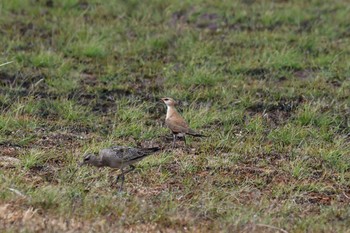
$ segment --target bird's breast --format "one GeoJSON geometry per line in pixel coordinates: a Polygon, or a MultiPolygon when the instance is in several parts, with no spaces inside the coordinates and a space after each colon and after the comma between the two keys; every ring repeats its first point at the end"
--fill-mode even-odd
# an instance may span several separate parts
{"type": "Polygon", "coordinates": [[[171,107],[167,106],[169,107],[167,107],[166,120],[171,118],[175,113],[176,115],[176,110],[171,107]]]}

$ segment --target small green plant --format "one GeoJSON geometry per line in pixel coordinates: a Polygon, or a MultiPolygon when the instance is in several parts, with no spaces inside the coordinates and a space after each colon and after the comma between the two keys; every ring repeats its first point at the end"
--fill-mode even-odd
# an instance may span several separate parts
{"type": "Polygon", "coordinates": [[[30,58],[30,61],[33,66],[38,68],[41,67],[45,68],[45,67],[49,68],[53,68],[59,65],[62,61],[62,60],[59,55],[51,51],[45,51],[33,56],[33,57],[30,58]]]}
{"type": "Polygon", "coordinates": [[[85,42],[83,41],[71,44],[66,51],[67,55],[79,57],[84,58],[84,57],[91,58],[103,58],[107,56],[108,54],[108,50],[104,47],[103,46],[104,42],[97,40],[95,41],[93,40],[85,42]]]}
{"type": "Polygon", "coordinates": [[[34,150],[30,150],[28,153],[24,153],[21,157],[22,166],[26,169],[30,169],[38,166],[42,166],[45,162],[46,158],[47,159],[41,151],[34,150]]]}
{"type": "Polygon", "coordinates": [[[284,147],[285,146],[298,146],[302,144],[307,138],[308,134],[307,130],[303,128],[299,128],[295,126],[289,125],[285,125],[284,127],[278,128],[275,129],[268,134],[268,138],[276,143],[277,143],[284,147]]]}

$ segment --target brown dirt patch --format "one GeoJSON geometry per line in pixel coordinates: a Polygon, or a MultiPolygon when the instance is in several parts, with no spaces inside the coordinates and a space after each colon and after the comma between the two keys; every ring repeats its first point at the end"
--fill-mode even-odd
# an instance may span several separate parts
{"type": "Polygon", "coordinates": [[[307,69],[297,69],[293,71],[293,75],[297,78],[302,80],[311,79],[315,78],[316,76],[315,74],[317,70],[315,69],[309,68],[305,68],[307,69]]]}
{"type": "Polygon", "coordinates": [[[8,144],[4,144],[0,143],[0,155],[5,156],[16,157],[18,155],[18,151],[20,148],[20,147],[8,144]]]}
{"type": "Polygon", "coordinates": [[[268,123],[272,123],[276,125],[278,125],[284,122],[290,118],[292,114],[297,108],[300,104],[304,102],[304,98],[301,96],[295,96],[297,97],[286,99],[281,99],[277,102],[258,102],[254,104],[247,108],[247,111],[249,115],[253,116],[257,114],[259,114],[266,118],[268,123]]]}
{"type": "Polygon", "coordinates": [[[0,167],[9,168],[13,168],[20,164],[20,160],[16,158],[8,156],[0,156],[0,167]]]}

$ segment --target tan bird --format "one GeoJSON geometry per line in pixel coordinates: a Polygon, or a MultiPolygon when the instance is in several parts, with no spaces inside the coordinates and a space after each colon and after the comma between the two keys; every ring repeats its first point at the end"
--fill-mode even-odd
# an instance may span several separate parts
{"type": "Polygon", "coordinates": [[[122,190],[125,178],[124,175],[129,172],[133,171],[136,168],[133,164],[154,153],[161,149],[157,147],[149,148],[136,148],[120,146],[115,146],[100,150],[99,155],[97,156],[93,154],[85,154],[83,160],[80,164],[80,166],[85,165],[90,165],[98,167],[106,167],[117,168],[121,170],[121,174],[117,176],[116,182],[118,183],[119,179],[121,179],[120,191],[122,190]],[[131,168],[125,171],[123,169],[128,166],[131,168]]]}
{"type": "Polygon", "coordinates": [[[171,98],[168,97],[160,99],[167,105],[167,110],[165,122],[168,128],[172,131],[173,135],[173,148],[175,147],[175,143],[177,138],[177,136],[182,136],[184,139],[186,145],[185,135],[189,135],[197,137],[204,137],[206,136],[196,132],[190,128],[184,119],[177,111],[175,107],[176,102],[171,98]]]}

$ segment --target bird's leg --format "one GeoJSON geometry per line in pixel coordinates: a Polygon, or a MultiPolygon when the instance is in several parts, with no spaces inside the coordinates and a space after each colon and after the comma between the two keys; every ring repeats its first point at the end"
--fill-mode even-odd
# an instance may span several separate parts
{"type": "Polygon", "coordinates": [[[119,192],[122,192],[123,188],[124,180],[125,180],[124,173],[123,169],[121,167],[121,171],[122,173],[118,175],[116,179],[116,183],[118,184],[118,182],[121,178],[121,185],[119,187],[119,192]]]}
{"type": "Polygon", "coordinates": [[[121,171],[122,173],[116,177],[116,183],[118,183],[119,179],[120,179],[122,174],[123,174],[123,169],[121,169],[121,171]]]}
{"type": "Polygon", "coordinates": [[[119,176],[118,174],[117,181],[118,182],[120,176],[121,180],[121,184],[119,190],[120,191],[122,191],[124,182],[125,180],[125,174],[126,174],[134,170],[135,168],[135,166],[134,165],[130,165],[130,169],[129,169],[125,171],[124,172],[122,168],[121,170],[122,172],[119,176]]]}
{"type": "Polygon", "coordinates": [[[176,134],[173,134],[173,145],[172,147],[174,150],[175,146],[176,138],[177,138],[176,134]]]}
{"type": "Polygon", "coordinates": [[[121,176],[121,184],[119,188],[119,191],[122,192],[123,188],[123,186],[125,178],[124,173],[122,173],[121,176]]]}
{"type": "Polygon", "coordinates": [[[183,135],[184,142],[185,146],[187,146],[186,139],[185,135],[183,135]]]}

